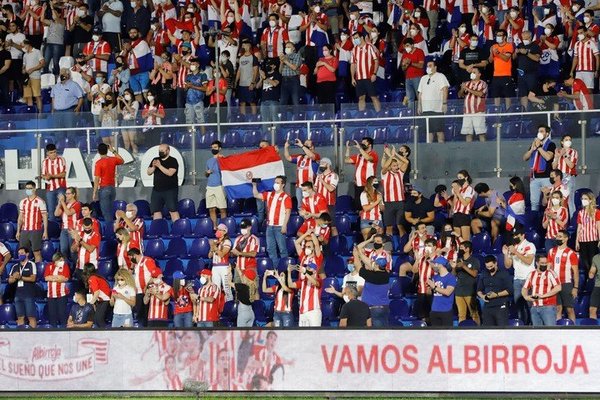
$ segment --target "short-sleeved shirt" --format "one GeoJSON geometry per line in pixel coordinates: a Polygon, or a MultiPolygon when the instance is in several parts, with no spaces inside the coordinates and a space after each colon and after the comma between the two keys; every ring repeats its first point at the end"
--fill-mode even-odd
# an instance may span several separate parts
{"type": "MultiPolygon", "coordinates": [[[[89,31],[84,30],[78,23],[72,31],[73,43],[89,43],[92,39],[92,35],[93,33],[91,28],[89,31]]],[[[93,26],[94,22],[94,18],[89,15],[84,16],[86,17],[80,18],[80,22],[84,24],[93,26]]]]}
{"type": "Polygon", "coordinates": [[[58,82],[52,87],[51,96],[53,99],[53,106],[54,110],[61,111],[69,109],[76,106],[78,102],[84,95],[83,89],[73,80],[70,79],[64,82],[58,82]]]}
{"type": "Polygon", "coordinates": [[[456,270],[457,284],[455,288],[455,295],[460,297],[463,296],[474,296],[476,292],[477,278],[472,276],[467,273],[464,269],[467,268],[471,270],[479,271],[480,267],[480,264],[478,259],[472,256],[463,261],[464,267],[456,270]]]}
{"type": "MultiPolygon", "coordinates": [[[[41,60],[45,60],[40,50],[35,48],[31,48],[33,49],[29,52],[25,52],[23,56],[23,65],[25,69],[30,69],[38,66],[41,60]]],[[[41,69],[39,69],[30,73],[29,76],[32,79],[40,79],[41,75],[41,69]]]]}
{"type": "Polygon", "coordinates": [[[493,77],[508,77],[512,75],[512,55],[514,52],[514,48],[512,43],[506,42],[503,45],[495,44],[491,47],[490,53],[493,57],[493,77]],[[500,54],[505,54],[510,55],[509,61],[504,61],[500,56],[495,54],[496,49],[500,54]]]}
{"type": "MultiPolygon", "coordinates": [[[[161,164],[164,168],[169,169],[173,168],[176,169],[176,173],[172,176],[168,176],[163,173],[160,169],[156,168],[153,175],[153,184],[154,190],[158,192],[162,192],[170,190],[178,187],[178,161],[174,157],[170,156],[163,160],[157,157],[152,160],[160,160],[161,164]]],[[[148,166],[151,167],[152,163],[148,166]]]]}
{"type": "Polygon", "coordinates": [[[222,186],[221,173],[218,161],[218,159],[214,157],[210,157],[206,162],[206,169],[213,172],[208,176],[207,181],[207,187],[217,187],[222,186]]]}
{"type": "Polygon", "coordinates": [[[264,81],[263,79],[262,96],[262,102],[269,101],[279,101],[280,99],[281,86],[282,78],[280,73],[276,70],[271,74],[266,74],[264,81]],[[274,86],[270,83],[266,83],[266,79],[273,80],[280,83],[274,86]]]}
{"type": "MultiPolygon", "coordinates": [[[[186,96],[186,103],[194,105],[204,101],[205,93],[199,90],[192,88],[188,88],[186,96]]],[[[188,73],[185,80],[188,84],[189,83],[194,86],[200,87],[208,83],[207,77],[205,73],[197,73],[199,74],[188,73]]]]}
{"type": "Polygon", "coordinates": [[[94,318],[94,309],[91,304],[87,303],[83,306],[76,303],[71,307],[70,313],[73,323],[79,325],[84,324],[88,322],[93,322],[94,318]]]}
{"type": "Polygon", "coordinates": [[[449,88],[449,82],[444,74],[437,72],[432,75],[424,75],[419,82],[418,91],[421,95],[422,109],[423,112],[436,112],[441,113],[443,108],[443,98],[442,94],[445,88],[449,88]]]}
{"type": "MultiPolygon", "coordinates": [[[[534,61],[526,54],[518,53],[517,58],[517,69],[519,73],[518,76],[521,77],[521,70],[525,74],[532,74],[537,75],[539,67],[539,62],[534,61]]],[[[524,49],[528,50],[530,54],[537,55],[541,55],[541,50],[537,43],[533,42],[526,46],[522,43],[517,46],[517,49],[524,49]]]]}
{"type": "MultiPolygon", "coordinates": [[[[455,290],[448,296],[444,295],[438,292],[433,292],[433,299],[432,304],[431,311],[436,312],[447,312],[452,310],[454,302],[455,296],[455,290]]],[[[435,284],[436,288],[440,288],[445,289],[449,287],[456,287],[457,283],[457,278],[453,274],[449,273],[444,276],[437,274],[433,275],[433,280],[435,284]]]]}
{"type": "Polygon", "coordinates": [[[419,218],[423,219],[427,217],[427,212],[434,212],[435,208],[432,201],[422,196],[421,202],[417,204],[412,199],[407,202],[405,206],[405,212],[411,212],[412,218],[419,218]]]}
{"type": "Polygon", "coordinates": [[[536,97],[544,101],[544,103],[538,103],[530,102],[530,105],[536,109],[536,111],[546,111],[554,109],[554,104],[558,104],[558,99],[556,90],[554,88],[550,88],[546,91],[543,90],[543,83],[542,82],[534,91],[536,97]]]}
{"type": "Polygon", "coordinates": [[[257,82],[253,82],[253,68],[258,66],[258,59],[253,55],[243,55],[238,59],[239,67],[239,71],[240,75],[239,86],[243,87],[247,87],[251,84],[257,82]]]}
{"type": "MultiPolygon", "coordinates": [[[[1,49],[0,52],[0,68],[4,67],[6,61],[11,60],[11,55],[9,51],[7,50],[1,49]]],[[[1,74],[0,73],[0,78],[4,77],[7,74],[8,70],[1,74]]]]}
{"type": "Polygon", "coordinates": [[[365,303],[359,300],[353,299],[347,303],[342,306],[339,319],[347,319],[347,327],[365,327],[368,319],[372,317],[371,316],[369,306],[365,303]]]}
{"type": "Polygon", "coordinates": [[[115,157],[105,157],[100,159],[96,162],[94,172],[94,176],[100,177],[99,183],[99,187],[115,187],[115,174],[117,166],[123,164],[123,160],[119,158],[115,157]]]}
{"type": "Polygon", "coordinates": [[[359,274],[365,281],[364,288],[363,286],[362,301],[363,301],[370,306],[376,306],[389,305],[390,300],[388,296],[389,288],[389,274],[384,272],[367,270],[366,268],[361,268],[359,274]]]}
{"type": "MultiPolygon", "coordinates": [[[[10,271],[10,276],[14,273],[19,272],[21,276],[27,278],[36,275],[37,270],[35,265],[32,261],[28,261],[25,265],[18,263],[13,265],[10,271]]],[[[22,281],[22,285],[18,284],[16,289],[15,296],[22,298],[31,298],[35,296],[35,283],[22,281]]]]}

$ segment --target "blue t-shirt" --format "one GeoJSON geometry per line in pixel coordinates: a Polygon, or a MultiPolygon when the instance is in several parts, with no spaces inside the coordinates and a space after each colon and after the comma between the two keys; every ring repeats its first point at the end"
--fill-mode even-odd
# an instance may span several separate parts
{"type": "MultiPolygon", "coordinates": [[[[194,105],[199,103],[203,101],[206,93],[196,89],[191,88],[187,90],[186,99],[186,103],[194,105]]],[[[207,83],[208,80],[206,74],[202,73],[193,74],[189,73],[186,77],[185,81],[193,85],[198,87],[202,86],[207,83]]]]}
{"type": "Polygon", "coordinates": [[[207,187],[217,187],[222,185],[221,178],[221,173],[217,158],[211,156],[206,162],[206,169],[213,172],[208,176],[207,181],[207,187]]]}
{"type": "Polygon", "coordinates": [[[70,312],[70,316],[72,317],[74,324],[84,324],[88,322],[92,322],[94,318],[94,309],[92,305],[88,303],[82,306],[75,302],[71,308],[70,312]]]}
{"type": "MultiPolygon", "coordinates": [[[[450,296],[445,296],[437,292],[433,294],[433,300],[432,304],[431,311],[438,312],[447,312],[452,310],[455,298],[454,290],[450,296]]],[[[436,287],[444,289],[451,286],[456,288],[457,282],[456,278],[453,274],[449,273],[443,277],[437,274],[434,275],[433,280],[435,283],[436,287]]]]}

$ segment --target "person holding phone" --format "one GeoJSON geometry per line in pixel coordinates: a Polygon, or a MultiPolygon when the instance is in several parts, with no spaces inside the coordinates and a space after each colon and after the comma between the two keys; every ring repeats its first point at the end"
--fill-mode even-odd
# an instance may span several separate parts
{"type": "Polygon", "coordinates": [[[173,275],[173,290],[172,297],[174,300],[174,313],[173,322],[175,328],[193,328],[193,303],[191,294],[194,293],[193,281],[186,281],[184,273],[181,271],[176,271],[173,275]]]}
{"type": "Polygon", "coordinates": [[[538,254],[536,257],[536,269],[530,272],[524,285],[521,292],[524,299],[531,303],[531,321],[534,326],[556,326],[556,315],[557,295],[562,289],[559,278],[553,270],[548,268],[548,257],[544,254],[538,254]]]}
{"type": "Polygon", "coordinates": [[[263,274],[262,285],[262,292],[268,294],[275,294],[275,299],[273,321],[273,326],[278,327],[292,327],[294,324],[294,318],[292,312],[292,303],[294,296],[294,290],[287,285],[287,277],[290,271],[278,273],[276,270],[268,270],[263,274]],[[273,277],[276,281],[272,286],[268,286],[267,277],[273,277]]]}
{"type": "Polygon", "coordinates": [[[129,327],[133,326],[133,308],[136,302],[136,295],[135,282],[133,276],[129,270],[125,268],[120,268],[115,275],[115,285],[112,290],[109,302],[113,309],[112,328],[125,327],[129,327]]]}

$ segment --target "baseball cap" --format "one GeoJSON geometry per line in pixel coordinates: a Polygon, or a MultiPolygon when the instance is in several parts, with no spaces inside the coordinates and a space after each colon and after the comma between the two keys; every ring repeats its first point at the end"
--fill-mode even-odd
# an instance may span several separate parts
{"type": "Polygon", "coordinates": [[[212,271],[209,269],[203,269],[200,273],[201,277],[202,275],[207,276],[212,276],[212,271]]]}
{"type": "Polygon", "coordinates": [[[417,191],[417,192],[422,194],[423,193],[424,193],[421,187],[418,186],[413,184],[411,190],[412,191],[417,191]]]}
{"type": "Polygon", "coordinates": [[[380,269],[384,269],[387,267],[387,263],[388,263],[386,258],[380,257],[375,260],[375,262],[379,267],[380,269]]]}
{"type": "Polygon", "coordinates": [[[247,219],[244,219],[240,222],[239,227],[242,228],[247,228],[252,226],[252,224],[251,220],[247,219]]]}
{"type": "Polygon", "coordinates": [[[184,279],[185,277],[184,273],[181,271],[175,271],[173,275],[173,279],[176,280],[184,279]]]}
{"type": "Polygon", "coordinates": [[[225,232],[226,234],[228,231],[228,229],[226,225],[222,223],[217,226],[217,230],[220,230],[225,232]]]}
{"type": "Polygon", "coordinates": [[[102,34],[102,30],[98,27],[96,27],[94,28],[92,33],[95,34],[100,35],[102,34]]]}
{"type": "Polygon", "coordinates": [[[247,269],[244,271],[244,275],[247,279],[252,280],[256,279],[257,274],[255,270],[253,269],[247,269]]]}
{"type": "Polygon", "coordinates": [[[360,11],[359,7],[355,5],[351,5],[349,8],[349,12],[356,12],[360,11]]]}
{"type": "Polygon", "coordinates": [[[308,269],[310,269],[316,271],[318,268],[318,266],[314,263],[310,263],[304,266],[308,269]]]}
{"type": "Polygon", "coordinates": [[[443,257],[439,256],[434,259],[433,260],[432,262],[436,264],[439,264],[447,268],[449,264],[447,259],[443,257]]]}
{"type": "Polygon", "coordinates": [[[326,164],[330,166],[332,165],[332,161],[328,158],[325,157],[320,160],[320,162],[326,164]]]}

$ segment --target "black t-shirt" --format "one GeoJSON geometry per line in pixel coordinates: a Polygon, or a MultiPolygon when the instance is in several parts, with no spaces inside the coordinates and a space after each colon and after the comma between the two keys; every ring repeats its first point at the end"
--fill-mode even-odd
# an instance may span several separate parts
{"type": "Polygon", "coordinates": [[[237,299],[242,303],[246,305],[250,305],[253,303],[250,299],[250,293],[249,286],[245,284],[240,283],[236,283],[235,286],[236,293],[237,295],[237,299]]]}
{"type": "Polygon", "coordinates": [[[434,212],[435,208],[431,200],[423,196],[419,204],[415,203],[415,202],[412,198],[407,201],[405,208],[405,212],[411,212],[412,218],[419,218],[423,219],[427,217],[427,212],[434,212]]]}
{"type": "Polygon", "coordinates": [[[365,281],[377,285],[389,285],[389,273],[385,271],[375,271],[369,270],[364,267],[360,269],[359,274],[365,281]]]}
{"type": "MultiPolygon", "coordinates": [[[[159,168],[155,168],[153,181],[154,189],[159,192],[167,191],[178,187],[178,174],[177,172],[170,177],[164,174],[159,168]]],[[[178,172],[178,161],[173,157],[169,156],[166,160],[161,160],[157,157],[153,159],[149,166],[152,167],[152,162],[155,160],[160,160],[163,167],[167,169],[175,168],[178,172]]]]}
{"type": "Polygon", "coordinates": [[[340,314],[340,319],[347,319],[347,327],[365,327],[368,319],[372,317],[371,316],[369,306],[365,303],[359,300],[353,299],[347,303],[342,306],[340,314]]]}
{"type": "MultiPolygon", "coordinates": [[[[461,51],[459,58],[461,60],[463,60],[464,65],[467,66],[479,63],[487,58],[483,50],[479,48],[472,49],[469,47],[467,47],[461,51]]],[[[466,70],[460,69],[460,77],[461,81],[465,81],[470,80],[469,74],[466,70]]],[[[482,69],[481,72],[484,73],[486,69],[482,69]]]]}
{"type": "MultiPolygon", "coordinates": [[[[11,60],[11,55],[9,51],[4,49],[1,49],[0,52],[0,69],[4,67],[5,63],[7,60],[11,60]]],[[[5,76],[8,72],[8,70],[1,74],[0,73],[0,77],[1,77],[5,76]]]]}
{"type": "MultiPolygon", "coordinates": [[[[86,43],[92,41],[93,29],[87,31],[77,24],[73,30],[73,43],[86,43]]],[[[94,21],[92,16],[87,15],[80,19],[81,23],[93,26],[94,21]]]]}
{"type": "Polygon", "coordinates": [[[478,259],[472,256],[462,262],[464,263],[464,268],[456,269],[457,283],[455,290],[455,296],[474,296],[476,292],[477,278],[472,276],[465,271],[467,268],[471,270],[479,271],[480,267],[480,263],[478,259]]]}
{"type": "MultiPolygon", "coordinates": [[[[517,68],[518,76],[521,77],[527,74],[537,74],[539,67],[539,62],[535,62],[526,54],[517,53],[517,68]]],[[[540,47],[535,43],[531,43],[525,47],[522,43],[517,46],[517,50],[524,49],[528,49],[530,54],[535,54],[540,55],[541,53],[540,47]]]]}
{"type": "Polygon", "coordinates": [[[540,99],[544,101],[544,104],[540,103],[530,102],[530,105],[537,111],[550,111],[554,109],[554,104],[558,104],[558,99],[556,89],[551,87],[546,91],[544,91],[542,82],[534,91],[535,96],[540,99]]]}
{"type": "MultiPolygon", "coordinates": [[[[35,297],[35,283],[22,281],[17,281],[16,285],[16,289],[15,296],[22,298],[31,298],[35,297]]],[[[24,266],[20,263],[14,264],[10,271],[10,275],[19,272],[21,276],[27,278],[32,276],[36,274],[37,270],[35,265],[32,261],[28,261],[24,266]]]]}
{"type": "Polygon", "coordinates": [[[280,101],[280,94],[281,82],[282,80],[281,75],[277,69],[276,69],[274,73],[270,74],[271,73],[266,73],[265,79],[268,79],[278,81],[279,83],[276,87],[269,84],[266,85],[266,89],[263,82],[262,99],[263,102],[268,101],[280,101]]]}

